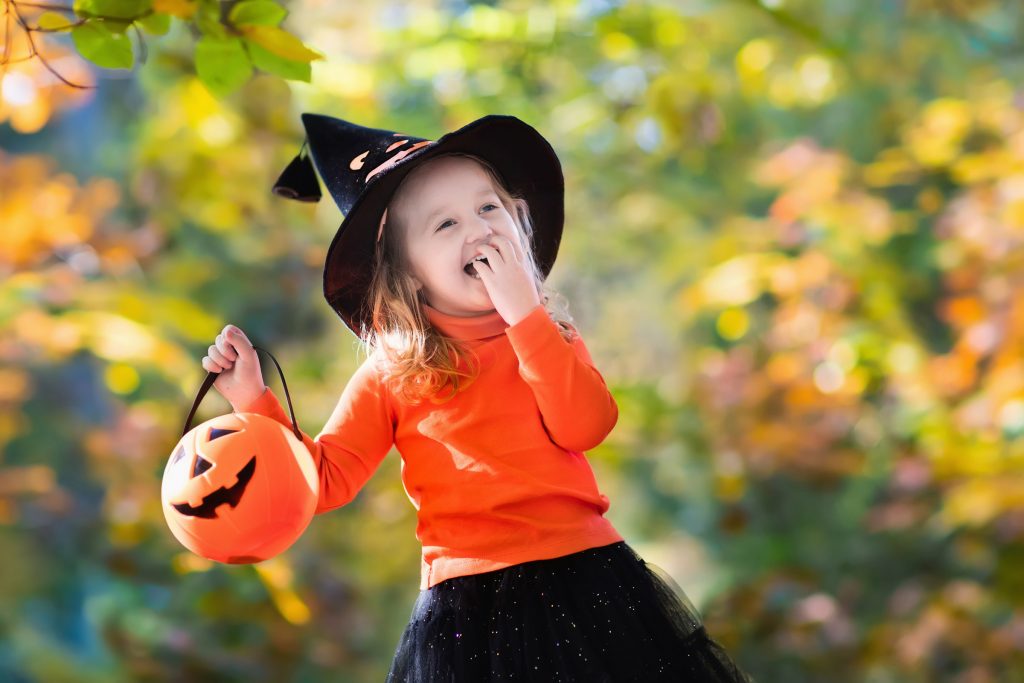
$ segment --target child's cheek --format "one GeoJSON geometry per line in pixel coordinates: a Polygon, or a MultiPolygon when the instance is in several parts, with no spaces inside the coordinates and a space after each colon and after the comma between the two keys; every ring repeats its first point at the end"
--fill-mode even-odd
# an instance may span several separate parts
{"type": "Polygon", "coordinates": [[[494,225],[495,232],[506,238],[511,239],[515,238],[516,229],[511,217],[506,214],[500,221],[495,221],[494,225]]]}

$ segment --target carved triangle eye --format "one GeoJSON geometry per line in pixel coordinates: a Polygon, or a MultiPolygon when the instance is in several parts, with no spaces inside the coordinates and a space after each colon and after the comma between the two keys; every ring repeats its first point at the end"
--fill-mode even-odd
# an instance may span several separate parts
{"type": "Polygon", "coordinates": [[[197,454],[192,473],[193,478],[202,474],[211,468],[212,464],[201,456],[202,455],[197,454]]]}
{"type": "Polygon", "coordinates": [[[185,454],[185,450],[183,446],[179,445],[172,458],[170,462],[170,466],[173,466],[183,458],[185,454]]]}
{"type": "Polygon", "coordinates": [[[208,437],[208,441],[212,441],[218,438],[225,436],[229,434],[235,433],[239,430],[232,430],[216,428],[211,428],[208,437]]]}

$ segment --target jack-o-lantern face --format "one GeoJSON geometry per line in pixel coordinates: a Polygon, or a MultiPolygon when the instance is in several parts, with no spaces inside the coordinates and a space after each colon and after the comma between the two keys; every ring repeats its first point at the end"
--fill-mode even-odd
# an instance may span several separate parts
{"type": "MultiPolygon", "coordinates": [[[[233,508],[237,506],[254,474],[256,466],[256,459],[253,455],[242,469],[235,473],[237,482],[229,487],[221,486],[204,497],[200,505],[194,506],[187,503],[177,503],[172,506],[183,515],[206,518],[216,517],[216,511],[219,506],[226,503],[233,508]]],[[[215,466],[198,452],[193,454],[192,478],[199,477],[215,466]]],[[[222,429],[211,427],[208,432],[207,441],[210,442],[228,435],[237,433],[237,430],[222,429]]],[[[170,463],[172,467],[185,456],[184,445],[179,445],[170,463]]],[[[215,479],[219,480],[223,478],[211,475],[215,479]]]]}
{"type": "Polygon", "coordinates": [[[229,506],[222,514],[239,506],[257,468],[257,460],[251,437],[246,431],[246,424],[217,426],[205,424],[196,428],[192,448],[186,443],[179,443],[167,466],[178,489],[169,500],[172,507],[182,515],[213,520],[218,516],[218,509],[225,505],[229,506]]]}
{"type": "Polygon", "coordinates": [[[242,413],[219,416],[196,427],[181,438],[164,470],[162,494],[165,519],[178,540],[198,555],[214,560],[233,563],[261,561],[287,548],[305,529],[312,517],[319,495],[319,479],[310,453],[288,428],[274,420],[257,414],[242,413]]]}

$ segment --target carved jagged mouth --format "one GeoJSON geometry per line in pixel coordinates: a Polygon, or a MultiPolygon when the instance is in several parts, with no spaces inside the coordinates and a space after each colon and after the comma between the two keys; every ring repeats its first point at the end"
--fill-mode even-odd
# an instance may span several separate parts
{"type": "Polygon", "coordinates": [[[173,504],[174,508],[183,515],[211,519],[217,517],[216,510],[220,505],[227,503],[233,508],[237,506],[243,494],[255,471],[255,457],[252,457],[248,463],[240,470],[237,476],[237,482],[229,488],[221,487],[205,497],[200,505],[194,507],[186,503],[180,504],[173,504]]]}

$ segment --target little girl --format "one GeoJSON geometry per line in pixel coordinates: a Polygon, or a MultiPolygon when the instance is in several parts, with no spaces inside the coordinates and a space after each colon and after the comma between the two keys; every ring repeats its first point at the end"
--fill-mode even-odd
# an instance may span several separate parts
{"type": "MultiPolygon", "coordinates": [[[[435,141],[360,126],[324,115],[302,114],[312,159],[345,216],[328,254],[323,283],[328,302],[364,344],[367,356],[346,386],[329,421],[317,437],[303,436],[321,474],[318,514],[350,503],[394,444],[402,456],[402,482],[418,516],[416,535],[422,546],[420,592],[396,650],[387,680],[416,683],[506,681],[664,681],[732,683],[750,680],[706,632],[695,609],[681,589],[642,560],[603,515],[610,508],[583,453],[601,443],[617,422],[618,409],[576,328],[552,306],[544,282],[555,259],[563,222],[563,181],[556,155],[537,131],[512,116],[487,116],[435,141]]],[[[202,360],[204,369],[221,374],[214,385],[237,412],[256,412],[291,425],[275,395],[264,385],[254,347],[240,329],[228,324],[202,360]]],[[[275,192],[291,198],[316,201],[321,193],[309,158],[301,152],[279,179],[275,192]]]]}

